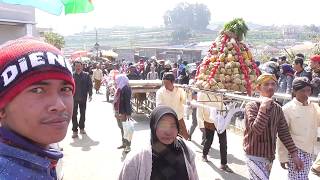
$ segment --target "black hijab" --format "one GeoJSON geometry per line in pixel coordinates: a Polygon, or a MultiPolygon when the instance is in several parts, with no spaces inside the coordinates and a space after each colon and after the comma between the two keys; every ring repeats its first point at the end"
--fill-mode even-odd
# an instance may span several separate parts
{"type": "Polygon", "coordinates": [[[150,119],[151,138],[152,154],[152,167],[151,180],[185,180],[189,179],[186,167],[185,160],[182,148],[181,143],[179,143],[178,139],[171,144],[167,145],[160,142],[156,135],[156,129],[161,118],[165,115],[170,115],[174,117],[176,124],[178,132],[179,130],[179,125],[177,116],[174,110],[169,107],[165,106],[158,106],[152,111],[150,119]]]}

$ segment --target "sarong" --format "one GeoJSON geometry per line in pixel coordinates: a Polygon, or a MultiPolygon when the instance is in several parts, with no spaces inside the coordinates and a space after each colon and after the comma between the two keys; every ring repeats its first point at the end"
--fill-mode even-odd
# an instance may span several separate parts
{"type": "Polygon", "coordinates": [[[295,170],[295,166],[292,160],[292,158],[290,154],[289,156],[289,160],[288,175],[288,179],[291,180],[308,180],[308,175],[312,165],[312,154],[305,152],[298,148],[298,152],[297,153],[299,158],[303,161],[304,165],[304,166],[303,170],[297,171],[295,170]]]}
{"type": "Polygon", "coordinates": [[[101,80],[94,79],[95,83],[95,90],[98,91],[99,91],[101,84],[101,80]]]}
{"type": "Polygon", "coordinates": [[[249,179],[252,180],[269,180],[270,172],[271,172],[272,162],[264,158],[256,157],[260,159],[259,160],[247,157],[247,162],[246,162],[249,172],[249,179]]]}

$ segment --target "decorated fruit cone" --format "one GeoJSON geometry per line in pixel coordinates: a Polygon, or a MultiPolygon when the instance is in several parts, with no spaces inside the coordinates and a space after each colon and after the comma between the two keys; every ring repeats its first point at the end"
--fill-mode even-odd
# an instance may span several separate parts
{"type": "Polygon", "coordinates": [[[236,19],[226,24],[225,24],[224,28],[220,34],[212,44],[208,52],[208,54],[200,65],[197,70],[196,79],[196,86],[201,89],[212,90],[225,89],[233,91],[243,92],[251,95],[255,87],[255,81],[259,75],[259,71],[256,65],[251,52],[247,46],[242,42],[243,39],[246,35],[248,29],[245,23],[242,19],[236,19]]]}

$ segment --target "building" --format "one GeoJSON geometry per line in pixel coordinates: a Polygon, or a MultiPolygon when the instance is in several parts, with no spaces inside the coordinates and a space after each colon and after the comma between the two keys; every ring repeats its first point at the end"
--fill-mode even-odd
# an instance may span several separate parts
{"type": "Polygon", "coordinates": [[[201,50],[199,50],[187,48],[163,47],[142,47],[140,48],[136,48],[136,50],[141,57],[149,57],[156,56],[158,60],[159,59],[169,60],[172,62],[176,62],[179,60],[181,60],[189,62],[189,63],[194,62],[201,60],[201,50]]]}
{"type": "Polygon", "coordinates": [[[17,5],[8,4],[4,3],[0,3],[0,44],[1,44],[9,40],[16,39],[20,37],[27,36],[37,36],[37,32],[35,26],[36,22],[35,21],[35,10],[33,7],[17,5]]]}
{"type": "Polygon", "coordinates": [[[126,61],[130,62],[134,62],[135,49],[134,51],[134,49],[122,48],[118,48],[113,50],[118,54],[118,56],[117,60],[119,61],[123,59],[126,61]]]}

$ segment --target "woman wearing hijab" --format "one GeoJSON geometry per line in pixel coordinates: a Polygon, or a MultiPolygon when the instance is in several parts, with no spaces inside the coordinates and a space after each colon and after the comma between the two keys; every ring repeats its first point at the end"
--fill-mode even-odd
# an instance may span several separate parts
{"type": "Polygon", "coordinates": [[[119,177],[119,180],[174,180],[198,180],[197,170],[195,164],[195,154],[187,147],[182,138],[178,137],[179,125],[177,116],[174,110],[166,106],[157,106],[152,112],[150,118],[151,140],[151,146],[144,149],[128,158],[124,163],[122,170],[119,177]]]}
{"type": "Polygon", "coordinates": [[[114,106],[115,116],[117,120],[118,126],[120,128],[122,137],[122,145],[118,147],[118,149],[125,148],[124,151],[128,153],[131,149],[130,148],[131,142],[126,139],[123,138],[124,133],[123,130],[122,122],[127,120],[131,116],[132,110],[131,101],[131,89],[129,86],[129,80],[125,74],[119,74],[121,75],[117,75],[115,81],[117,89],[116,92],[114,100],[114,106]]]}

